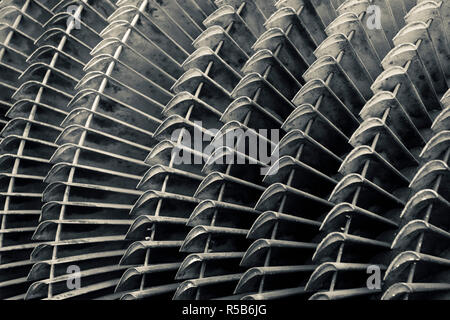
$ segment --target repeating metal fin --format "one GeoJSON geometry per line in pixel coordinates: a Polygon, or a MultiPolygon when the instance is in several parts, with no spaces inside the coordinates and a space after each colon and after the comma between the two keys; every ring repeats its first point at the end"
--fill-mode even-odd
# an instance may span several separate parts
{"type": "Polygon", "coordinates": [[[428,296],[434,299],[448,299],[449,177],[449,8],[447,2],[422,0],[175,0],[64,1],[16,0],[0,5],[0,121],[0,194],[5,209],[0,211],[0,298],[61,300],[66,299],[278,299],[292,297],[304,299],[413,299],[428,296]],[[70,291],[65,282],[69,279],[68,266],[78,265],[83,286],[70,291]],[[369,288],[367,272],[377,266],[383,278],[381,286],[369,288]]]}
{"type": "Polygon", "coordinates": [[[448,165],[450,150],[446,142],[446,131],[448,127],[443,120],[448,109],[448,92],[442,96],[441,104],[445,108],[435,117],[432,127],[435,136],[430,137],[420,154],[423,164],[419,166],[409,186],[412,194],[402,212],[401,217],[403,221],[401,227],[392,242],[392,249],[401,251],[393,258],[385,275],[386,287],[382,299],[412,299],[426,296],[432,299],[448,299],[448,252],[449,235],[448,231],[450,226],[444,216],[448,209],[448,190],[446,181],[448,174],[448,165]]]}
{"type": "MultiPolygon", "coordinates": [[[[158,142],[154,134],[162,123],[164,106],[174,97],[171,89],[183,72],[182,63],[194,49],[192,42],[205,28],[197,23],[207,17],[199,6],[192,10],[193,15],[188,14],[186,5],[177,2],[163,3],[145,1],[120,1],[118,9],[113,5],[108,8],[104,23],[96,32],[98,39],[95,43],[89,43],[89,59],[84,60],[83,73],[76,86],[73,96],[66,104],[70,109],[62,124],[64,129],[55,141],[60,146],[51,159],[55,164],[45,180],[51,184],[45,190],[43,200],[54,205],[46,211],[45,217],[56,216],[56,232],[46,232],[56,244],[51,248],[53,256],[59,257],[60,245],[65,240],[83,238],[83,230],[71,227],[70,220],[77,224],[84,220],[92,232],[86,236],[94,239],[100,236],[121,236],[115,245],[125,250],[131,243],[125,236],[130,228],[130,237],[137,236],[142,228],[157,225],[170,228],[174,225],[163,218],[146,222],[129,220],[129,214],[133,202],[147,195],[135,189],[142,177],[151,167],[143,161],[158,142]],[[101,218],[109,215],[113,211],[120,228],[101,218]],[[84,208],[86,219],[70,219],[80,213],[80,207],[84,208]]],[[[91,259],[90,264],[84,266],[83,273],[98,269],[102,277],[92,278],[92,282],[73,294],[50,281],[54,276],[54,268],[50,268],[47,298],[62,299],[87,296],[109,298],[118,298],[122,295],[113,291],[126,267],[115,261],[103,261],[91,259]],[[103,268],[109,268],[114,271],[102,273],[103,268]]],[[[86,248],[85,254],[102,254],[112,248],[105,243],[86,248]]],[[[125,252],[122,261],[133,261],[135,255],[125,252]]],[[[88,32],[94,23],[87,17],[84,33],[88,32]]],[[[78,250],[69,243],[67,248],[69,256],[78,250]]],[[[94,13],[106,5],[96,4],[96,8],[89,7],[94,13]]],[[[155,245],[157,251],[165,252],[164,245],[155,245]]],[[[182,224],[179,238],[184,239],[184,224],[182,224]]],[[[52,222],[43,219],[41,227],[52,222]]],[[[28,297],[34,297],[31,290],[28,297]]]]}

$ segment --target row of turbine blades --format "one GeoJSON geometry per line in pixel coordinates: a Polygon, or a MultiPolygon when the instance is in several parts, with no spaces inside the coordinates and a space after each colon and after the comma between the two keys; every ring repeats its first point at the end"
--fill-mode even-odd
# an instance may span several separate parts
{"type": "Polygon", "coordinates": [[[450,2],[434,0],[172,0],[68,1],[11,0],[0,3],[0,63],[5,72],[0,73],[2,130],[0,146],[3,209],[0,213],[0,299],[275,299],[295,297],[306,299],[339,299],[363,297],[369,299],[450,298],[449,206],[450,108],[450,2]],[[246,152],[252,139],[264,142],[277,158],[260,158],[246,152]],[[212,149],[216,142],[241,129],[250,140],[238,136],[231,145],[212,149]],[[368,287],[368,269],[379,267],[383,281],[380,286],[368,287]],[[78,266],[81,287],[68,288],[69,267],[78,266]],[[198,132],[205,138],[199,150],[184,139],[198,132]],[[373,28],[373,5],[380,10],[380,26],[373,28]],[[261,135],[261,129],[276,131],[279,137],[261,135]],[[244,159],[244,163],[223,160],[244,159]]]}

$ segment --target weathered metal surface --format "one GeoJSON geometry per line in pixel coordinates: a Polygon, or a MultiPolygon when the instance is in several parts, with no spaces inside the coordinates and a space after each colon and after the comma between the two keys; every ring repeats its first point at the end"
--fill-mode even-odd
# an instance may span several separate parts
{"type": "MultiPolygon", "coordinates": [[[[31,64],[21,76],[26,82],[16,91],[14,98],[18,100],[8,113],[15,118],[7,124],[3,132],[7,139],[19,134],[21,143],[15,152],[17,156],[13,170],[23,171],[30,170],[29,183],[30,190],[34,190],[37,200],[27,205],[27,210],[39,210],[41,206],[41,198],[45,203],[48,198],[45,189],[45,183],[51,180],[52,174],[58,174],[64,169],[60,166],[52,170],[50,160],[57,147],[55,141],[62,131],[60,124],[68,113],[67,105],[75,94],[74,87],[84,74],[83,70],[90,57],[89,51],[101,40],[98,34],[107,24],[106,18],[115,7],[108,1],[98,5],[86,2],[77,2],[61,1],[51,9],[55,15],[45,23],[43,33],[35,40],[38,47],[28,59],[31,64]],[[23,155],[29,156],[28,163],[21,161],[23,155]],[[73,4],[77,9],[71,13],[69,8],[73,4]],[[80,17],[80,28],[75,24],[80,17]],[[36,177],[36,171],[41,174],[36,177]],[[35,186],[30,184],[34,181],[35,186]]],[[[48,251],[52,244],[39,242],[53,240],[55,233],[60,233],[62,223],[56,215],[47,218],[47,214],[42,214],[39,225],[33,233],[34,246],[31,255],[32,262],[35,258],[40,262],[32,267],[27,279],[34,281],[48,278],[48,274],[54,275],[57,256],[48,251]]],[[[64,282],[64,276],[53,280],[33,282],[28,289],[25,298],[45,298],[53,284],[64,282]]],[[[65,228],[83,229],[87,222],[80,219],[66,222],[65,228]]],[[[106,225],[112,224],[118,226],[115,221],[103,220],[106,225]]],[[[70,258],[65,261],[61,261],[59,265],[70,264],[70,258]]],[[[22,185],[17,181],[11,181],[13,187],[22,185]]]]}
{"type": "Polygon", "coordinates": [[[448,299],[450,291],[448,287],[449,277],[448,267],[449,259],[448,247],[450,239],[449,228],[449,222],[445,215],[449,208],[448,179],[448,167],[450,152],[445,135],[448,126],[442,126],[449,109],[449,102],[448,98],[450,91],[447,91],[441,101],[443,108],[440,114],[436,116],[432,127],[434,134],[423,148],[420,154],[423,164],[416,172],[409,185],[412,195],[402,211],[402,226],[392,243],[392,248],[401,252],[392,260],[385,275],[385,281],[388,286],[381,299],[418,299],[426,297],[428,299],[448,299]],[[433,270],[432,274],[428,270],[433,270]]]}
{"type": "Polygon", "coordinates": [[[383,0],[190,0],[50,1],[4,1],[0,14],[3,47],[0,52],[3,117],[1,168],[5,198],[0,233],[0,298],[31,299],[280,299],[294,296],[309,299],[380,298],[384,299],[449,298],[448,211],[450,80],[449,49],[450,7],[445,1],[383,0]],[[232,144],[215,149],[215,145],[237,130],[266,144],[278,156],[274,161],[248,154],[246,137],[237,137],[232,144]],[[68,289],[66,267],[76,264],[81,271],[82,288],[68,289]],[[367,269],[377,264],[383,277],[382,288],[367,288],[367,269]],[[373,4],[382,10],[380,29],[371,27],[373,4]],[[274,142],[258,129],[277,130],[280,140],[274,142]],[[200,146],[184,139],[201,135],[200,146]],[[179,164],[177,155],[192,162],[179,164]]]}
{"type": "Polygon", "coordinates": [[[26,277],[33,263],[30,259],[30,253],[38,244],[31,239],[39,218],[41,205],[40,197],[44,186],[43,181],[46,171],[50,168],[47,162],[54,148],[52,126],[47,131],[36,110],[44,100],[28,91],[29,97],[22,99],[21,93],[38,83],[47,65],[43,62],[36,62],[35,54],[41,34],[47,28],[45,24],[54,14],[51,10],[55,1],[3,1],[0,13],[1,36],[0,63],[2,70],[0,74],[1,109],[0,114],[1,130],[1,165],[0,174],[2,178],[0,224],[0,299],[22,299],[30,283],[26,277]],[[8,122],[8,117],[15,118],[8,122]]]}

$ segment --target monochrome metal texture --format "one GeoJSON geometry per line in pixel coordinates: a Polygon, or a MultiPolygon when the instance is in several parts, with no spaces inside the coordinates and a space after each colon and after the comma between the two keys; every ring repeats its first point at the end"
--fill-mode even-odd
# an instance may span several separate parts
{"type": "Polygon", "coordinates": [[[0,299],[104,299],[196,299],[271,299],[296,298],[305,300],[370,299],[450,299],[450,0],[4,0],[0,2],[0,199],[0,299]]]}

